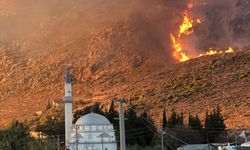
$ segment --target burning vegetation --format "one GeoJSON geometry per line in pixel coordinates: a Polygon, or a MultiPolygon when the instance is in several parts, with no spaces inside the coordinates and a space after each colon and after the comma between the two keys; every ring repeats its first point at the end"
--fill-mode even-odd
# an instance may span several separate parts
{"type": "MultiPolygon", "coordinates": [[[[232,53],[235,51],[234,50],[231,46],[227,49],[226,50],[220,49],[210,48],[201,53],[197,54],[197,52],[196,51],[194,56],[194,53],[195,49],[189,49],[186,47],[184,45],[185,42],[183,40],[184,36],[186,38],[194,33],[194,27],[199,25],[202,24],[202,20],[199,18],[191,17],[190,12],[192,12],[192,9],[194,5],[193,2],[191,2],[187,4],[187,8],[182,14],[182,20],[180,25],[176,34],[170,33],[170,38],[172,46],[171,46],[173,50],[173,54],[172,55],[174,59],[180,62],[183,62],[193,58],[199,57],[207,55],[211,55],[227,53],[232,53]]],[[[206,3],[202,3],[202,5],[207,5],[206,3]]]]}

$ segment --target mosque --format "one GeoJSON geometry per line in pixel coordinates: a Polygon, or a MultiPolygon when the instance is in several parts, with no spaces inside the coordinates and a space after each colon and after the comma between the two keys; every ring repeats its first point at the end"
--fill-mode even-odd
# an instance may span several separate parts
{"type": "Polygon", "coordinates": [[[65,106],[65,141],[66,149],[69,150],[117,150],[117,145],[115,135],[115,131],[113,127],[113,126],[108,119],[101,115],[94,113],[90,113],[79,118],[75,124],[72,123],[73,116],[72,109],[73,100],[71,90],[71,80],[69,70],[67,66],[66,72],[65,95],[63,102],[65,106]]]}

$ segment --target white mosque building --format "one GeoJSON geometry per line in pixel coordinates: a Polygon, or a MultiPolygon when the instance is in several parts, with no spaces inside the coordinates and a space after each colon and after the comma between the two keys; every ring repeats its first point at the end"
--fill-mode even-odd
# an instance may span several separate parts
{"type": "Polygon", "coordinates": [[[65,106],[65,141],[66,149],[69,150],[117,150],[117,145],[115,135],[115,131],[113,127],[113,126],[108,119],[101,115],[94,113],[90,113],[79,118],[75,124],[73,125],[72,121],[73,115],[72,110],[72,106],[73,100],[71,92],[71,80],[69,72],[69,68],[67,67],[66,75],[65,92],[65,96],[63,102],[65,106]]]}

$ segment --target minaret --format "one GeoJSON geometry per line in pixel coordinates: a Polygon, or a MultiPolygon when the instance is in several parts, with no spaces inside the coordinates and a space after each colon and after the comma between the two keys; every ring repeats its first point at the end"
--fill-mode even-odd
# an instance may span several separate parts
{"type": "Polygon", "coordinates": [[[68,66],[66,68],[66,73],[65,90],[65,96],[63,102],[64,102],[65,114],[65,141],[66,149],[69,149],[69,140],[71,135],[72,127],[72,120],[73,116],[72,111],[72,104],[73,100],[71,90],[71,81],[70,74],[68,66]]]}

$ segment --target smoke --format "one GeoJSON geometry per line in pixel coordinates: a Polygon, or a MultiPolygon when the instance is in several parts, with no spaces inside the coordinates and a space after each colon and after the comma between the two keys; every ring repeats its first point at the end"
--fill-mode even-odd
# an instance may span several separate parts
{"type": "MultiPolygon", "coordinates": [[[[5,47],[9,47],[15,40],[15,43],[25,43],[25,46],[22,46],[22,51],[32,51],[38,53],[51,50],[60,49],[71,43],[85,45],[87,45],[92,36],[106,28],[112,28],[119,25],[120,22],[127,22],[123,20],[130,20],[131,22],[130,28],[135,28],[134,34],[139,35],[141,40],[139,46],[145,47],[146,41],[152,41],[151,44],[150,50],[163,56],[171,55],[171,47],[168,41],[169,35],[175,28],[181,15],[181,11],[185,9],[187,1],[179,0],[125,0],[109,0],[105,1],[101,0],[52,0],[48,1],[40,0],[35,1],[33,0],[2,0],[0,7],[0,28],[1,32],[0,39],[0,46],[5,47]]],[[[135,51],[141,48],[134,48],[135,51]]]]}
{"type": "Polygon", "coordinates": [[[209,49],[209,48],[224,49],[228,48],[230,46],[237,49],[242,49],[250,47],[250,38],[249,40],[250,32],[250,2],[247,0],[208,0],[200,1],[196,0],[194,3],[194,7],[191,11],[192,18],[193,17],[201,18],[202,24],[197,25],[194,29],[194,33],[191,36],[185,37],[184,42],[189,50],[195,50],[199,52],[209,49]]]}
{"type": "MultiPolygon", "coordinates": [[[[131,24],[132,28],[138,28],[138,30],[133,30],[137,35],[142,36],[141,39],[147,39],[144,41],[150,41],[150,50],[161,55],[165,55],[167,59],[172,55],[171,46],[169,39],[169,34],[177,32],[182,19],[182,12],[187,9],[187,5],[191,0],[123,0],[110,1],[96,0],[52,0],[48,1],[40,0],[1,0],[0,5],[0,47],[7,47],[14,41],[21,41],[21,43],[31,44],[25,47],[32,51],[54,49],[70,43],[75,43],[81,40],[81,43],[87,44],[92,35],[102,31],[103,29],[119,25],[119,22],[126,20],[134,21],[131,24]]],[[[206,50],[211,47],[219,49],[224,49],[230,46],[234,48],[245,48],[250,46],[250,2],[246,0],[193,0],[194,6],[190,11],[192,18],[200,18],[202,23],[194,27],[194,33],[183,37],[183,46],[187,48],[187,52],[195,50],[198,53],[206,50]]],[[[142,40],[140,45],[144,44],[142,40]]]]}

